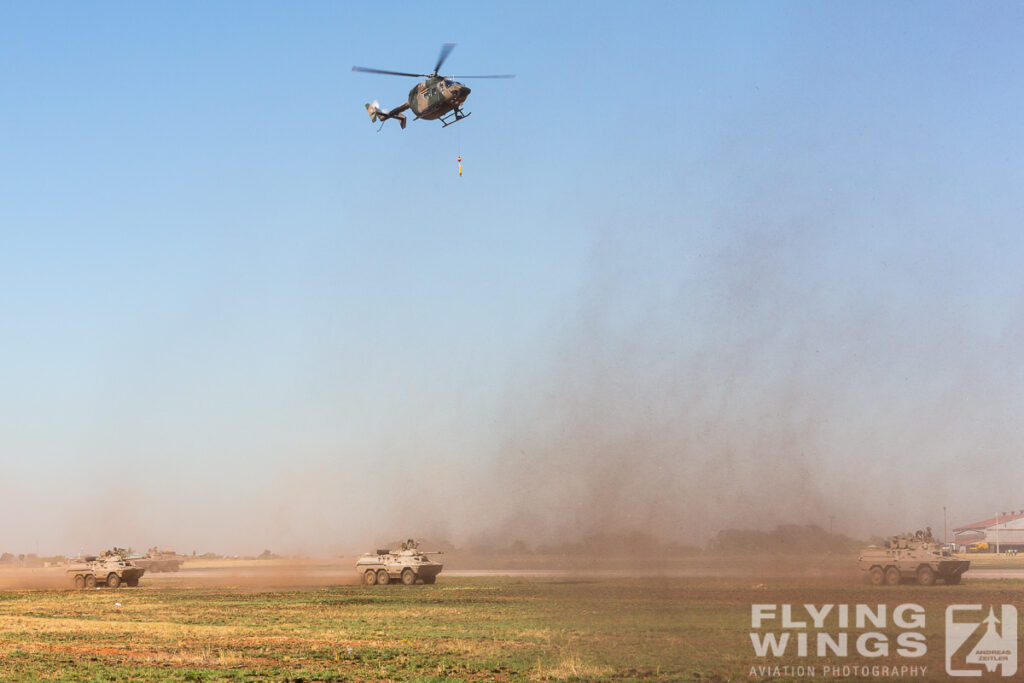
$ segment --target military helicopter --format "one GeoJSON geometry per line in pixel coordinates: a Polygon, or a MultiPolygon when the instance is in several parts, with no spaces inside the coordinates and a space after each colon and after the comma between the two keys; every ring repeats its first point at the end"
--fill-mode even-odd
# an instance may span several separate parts
{"type": "Polygon", "coordinates": [[[514,74],[485,75],[477,76],[440,76],[439,70],[455,46],[455,43],[444,43],[442,47],[435,68],[431,74],[418,74],[383,70],[353,66],[352,71],[380,74],[427,78],[410,90],[407,102],[391,110],[381,109],[377,101],[365,105],[372,122],[381,121],[381,129],[387,120],[392,119],[398,120],[402,129],[406,128],[406,117],[404,111],[411,108],[416,119],[433,120],[440,120],[443,128],[471,115],[462,111],[462,107],[471,92],[470,88],[454,80],[458,78],[514,78],[514,74]]]}

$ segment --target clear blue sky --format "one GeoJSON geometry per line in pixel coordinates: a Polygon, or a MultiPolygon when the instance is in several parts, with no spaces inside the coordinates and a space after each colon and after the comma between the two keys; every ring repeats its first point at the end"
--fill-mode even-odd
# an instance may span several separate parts
{"type": "Polygon", "coordinates": [[[941,499],[965,522],[1024,504],[1022,339],[1024,126],[1018,4],[900,3],[251,3],[8,3],[0,7],[0,376],[0,515],[21,520],[0,550],[62,552],[130,544],[234,551],[344,549],[421,532],[463,541],[532,533],[553,538],[604,528],[643,529],[688,540],[727,525],[813,521],[835,514],[850,534],[886,533],[941,520],[941,499]],[[516,72],[514,81],[471,80],[470,118],[450,128],[421,120],[376,131],[362,104],[401,105],[414,79],[352,73],[351,65],[425,73],[445,41],[458,42],[443,70],[451,74],[516,72]]]}

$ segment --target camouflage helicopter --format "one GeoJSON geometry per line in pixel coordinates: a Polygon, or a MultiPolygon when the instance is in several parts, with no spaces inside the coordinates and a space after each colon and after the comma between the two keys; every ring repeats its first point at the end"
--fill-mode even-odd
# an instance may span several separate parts
{"type": "Polygon", "coordinates": [[[439,70],[454,47],[455,43],[445,43],[442,47],[435,68],[431,74],[419,74],[381,70],[356,66],[351,67],[353,71],[391,75],[427,78],[410,90],[407,102],[391,110],[380,109],[377,101],[365,105],[372,122],[385,122],[390,119],[398,120],[403,130],[406,126],[406,116],[402,113],[408,109],[412,109],[416,119],[433,120],[441,120],[443,128],[471,115],[462,111],[462,107],[471,92],[470,88],[454,80],[458,78],[514,78],[513,74],[467,76],[440,76],[439,70]]]}

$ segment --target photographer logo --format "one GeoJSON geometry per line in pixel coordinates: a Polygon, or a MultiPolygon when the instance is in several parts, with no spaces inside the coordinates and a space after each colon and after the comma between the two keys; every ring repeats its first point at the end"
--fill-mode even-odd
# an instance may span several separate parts
{"type": "Polygon", "coordinates": [[[946,608],[945,619],[946,648],[945,655],[946,673],[951,676],[964,677],[981,677],[984,670],[991,674],[997,671],[1004,677],[1013,676],[1017,670],[1017,611],[1014,606],[1005,604],[997,607],[988,607],[987,614],[983,605],[951,605],[946,608]]]}

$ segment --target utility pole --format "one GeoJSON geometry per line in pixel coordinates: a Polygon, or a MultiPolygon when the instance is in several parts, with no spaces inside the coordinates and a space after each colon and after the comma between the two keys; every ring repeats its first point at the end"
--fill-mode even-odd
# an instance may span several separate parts
{"type": "Polygon", "coordinates": [[[999,541],[999,526],[1001,513],[997,513],[995,529],[996,549],[996,555],[998,556],[1000,552],[999,541]]]}
{"type": "Polygon", "coordinates": [[[947,510],[946,506],[943,506],[944,520],[943,546],[948,545],[948,531],[947,514],[947,510]]]}

